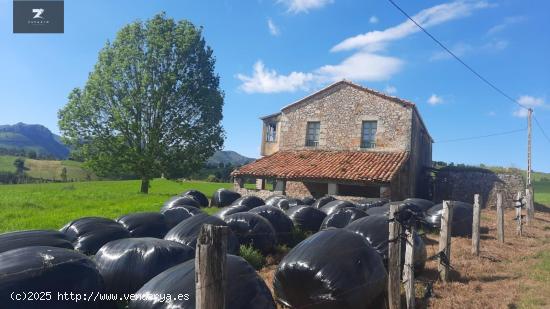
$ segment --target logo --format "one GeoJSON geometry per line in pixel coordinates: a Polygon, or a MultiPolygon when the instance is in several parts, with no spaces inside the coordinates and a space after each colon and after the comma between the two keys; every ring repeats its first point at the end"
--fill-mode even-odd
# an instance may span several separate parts
{"type": "Polygon", "coordinates": [[[13,33],[64,33],[64,4],[63,0],[14,0],[13,5],[13,33]]]}
{"type": "Polygon", "coordinates": [[[41,8],[37,8],[39,9],[32,9],[32,13],[34,13],[33,19],[43,19],[45,18],[41,15],[44,13],[45,9],[41,8]]]}

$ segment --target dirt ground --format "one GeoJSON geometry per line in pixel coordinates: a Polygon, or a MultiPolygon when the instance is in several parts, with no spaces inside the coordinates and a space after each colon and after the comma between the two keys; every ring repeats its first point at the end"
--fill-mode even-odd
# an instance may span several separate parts
{"type": "MultiPolygon", "coordinates": [[[[538,205],[534,224],[524,226],[523,237],[516,236],[516,224],[514,210],[510,209],[505,211],[505,244],[500,244],[496,238],[496,209],[483,209],[481,216],[481,241],[479,258],[471,254],[471,239],[453,237],[451,247],[451,264],[454,269],[451,273],[451,282],[447,283],[437,281],[437,260],[428,261],[424,272],[419,276],[416,285],[416,308],[506,308],[510,309],[523,308],[550,308],[550,208],[538,205]],[[427,291],[427,282],[434,282],[431,294],[427,291]]],[[[268,265],[258,272],[272,291],[272,282],[279,258],[268,258],[268,265]]],[[[427,247],[428,257],[438,252],[438,234],[427,234],[424,239],[427,247]]]]}

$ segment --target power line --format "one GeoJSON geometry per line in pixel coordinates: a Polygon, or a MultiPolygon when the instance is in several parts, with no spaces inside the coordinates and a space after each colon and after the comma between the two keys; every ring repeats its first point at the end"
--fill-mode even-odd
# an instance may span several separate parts
{"type": "MultiPolygon", "coordinates": [[[[510,101],[515,104],[516,104],[522,108],[527,109],[531,109],[523,104],[522,104],[512,97],[488,80],[466,63],[429,32],[412,18],[411,16],[392,0],[388,0],[392,5],[404,15],[435,42],[448,53],[464,66],[472,73],[489,86],[510,101]]],[[[537,125],[549,143],[550,143],[550,139],[540,124],[535,116],[533,116],[537,125]]]]}
{"type": "Polygon", "coordinates": [[[522,132],[526,131],[526,127],[521,129],[507,131],[495,133],[484,135],[468,137],[452,139],[437,141],[433,142],[436,143],[446,143],[463,141],[472,140],[490,137],[498,136],[507,135],[515,133],[522,132]]]}
{"type": "Polygon", "coordinates": [[[541,131],[543,135],[547,140],[550,144],[550,139],[549,137],[544,130],[536,117],[533,114],[533,119],[535,120],[535,124],[538,126],[541,131]]]}

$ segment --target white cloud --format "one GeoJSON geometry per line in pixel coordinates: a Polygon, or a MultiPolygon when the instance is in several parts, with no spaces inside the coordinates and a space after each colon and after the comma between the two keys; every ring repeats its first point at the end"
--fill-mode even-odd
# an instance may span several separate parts
{"type": "Polygon", "coordinates": [[[314,9],[319,9],[333,2],[332,0],[278,0],[279,3],[281,3],[287,7],[287,11],[295,14],[302,13],[306,13],[314,9]]]}
{"type": "Polygon", "coordinates": [[[323,66],[316,71],[322,77],[332,81],[343,79],[349,79],[359,81],[378,81],[387,80],[401,69],[403,61],[397,58],[386,56],[378,55],[366,52],[358,52],[347,58],[339,64],[335,65],[327,65],[323,66]]]}
{"type": "Polygon", "coordinates": [[[303,72],[292,72],[287,75],[279,74],[274,70],[265,68],[263,61],[257,61],[254,66],[252,75],[238,74],[236,77],[242,82],[240,89],[248,93],[266,93],[289,92],[300,90],[307,90],[321,83],[332,82],[344,79],[359,81],[380,81],[387,80],[401,69],[403,63],[400,59],[363,52],[360,52],[348,57],[338,64],[332,65],[325,65],[309,73],[303,72]]]}
{"type": "Polygon", "coordinates": [[[396,87],[391,85],[387,85],[384,90],[387,94],[393,94],[397,93],[397,89],[396,87]]]}
{"type": "MultiPolygon", "coordinates": [[[[544,99],[540,97],[536,97],[527,95],[523,95],[518,98],[518,102],[524,106],[525,106],[529,108],[546,107],[546,104],[544,99]]],[[[517,117],[527,117],[528,115],[528,110],[524,108],[518,107],[518,109],[513,112],[513,115],[517,117]]]]}
{"type": "Polygon", "coordinates": [[[428,104],[433,105],[438,105],[444,102],[443,98],[435,94],[432,94],[427,101],[428,104]]]}
{"type": "Polygon", "coordinates": [[[271,18],[268,18],[267,23],[269,31],[271,35],[276,36],[280,35],[280,30],[276,24],[275,24],[271,18]]]}
{"type": "MultiPolygon", "coordinates": [[[[408,20],[398,25],[381,31],[372,31],[352,37],[346,39],[334,46],[331,50],[332,52],[340,51],[364,48],[369,48],[369,46],[376,45],[378,50],[380,43],[384,45],[390,42],[407,37],[412,34],[419,32],[421,30],[412,22],[408,20]]],[[[483,8],[489,7],[488,1],[456,1],[448,3],[437,5],[421,11],[412,17],[414,20],[424,27],[427,28],[452,20],[468,16],[474,11],[483,8]]]]}
{"type": "Polygon", "coordinates": [[[254,64],[254,68],[252,76],[248,76],[238,73],[237,78],[242,81],[240,88],[247,93],[265,93],[288,92],[292,92],[298,90],[308,90],[309,83],[313,81],[314,77],[312,73],[292,72],[287,75],[281,75],[274,70],[266,69],[262,61],[258,61],[254,64]]]}
{"type": "MultiPolygon", "coordinates": [[[[286,75],[277,73],[274,69],[267,69],[260,60],[254,66],[252,75],[240,74],[236,76],[242,82],[240,89],[248,93],[269,93],[305,90],[324,83],[345,79],[357,81],[383,81],[388,80],[403,69],[404,61],[396,57],[384,55],[378,53],[384,50],[388,42],[398,40],[418,31],[417,27],[411,22],[404,22],[398,25],[382,31],[373,31],[346,39],[332,48],[331,51],[341,51],[353,49],[358,49],[337,64],[326,64],[306,72],[292,72],[286,75]]],[[[481,0],[460,0],[444,4],[438,5],[421,11],[413,17],[424,26],[428,27],[469,15],[475,10],[488,7],[488,2],[481,0]]],[[[279,0],[279,2],[287,4],[289,11],[297,13],[324,6],[333,1],[323,0],[279,0]]],[[[270,19],[267,26],[271,29],[270,19]]],[[[393,88],[386,92],[390,93],[393,88]]],[[[441,103],[438,100],[435,104],[441,103]]]]}
{"type": "Polygon", "coordinates": [[[503,22],[492,27],[487,31],[487,35],[493,35],[503,31],[504,30],[510,26],[514,24],[520,23],[526,20],[526,16],[512,16],[504,19],[503,22]]]}
{"type": "Polygon", "coordinates": [[[369,19],[369,23],[374,24],[378,23],[379,22],[379,18],[378,17],[373,15],[373,17],[372,15],[369,19]]]}

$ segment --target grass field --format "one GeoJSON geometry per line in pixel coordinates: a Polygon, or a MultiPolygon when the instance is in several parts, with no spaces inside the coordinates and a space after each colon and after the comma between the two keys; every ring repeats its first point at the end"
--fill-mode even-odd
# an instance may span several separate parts
{"type": "MultiPolygon", "coordinates": [[[[163,202],[171,197],[189,189],[198,189],[209,197],[219,188],[231,188],[233,184],[225,183],[187,182],[179,182],[157,179],[152,182],[150,193],[146,195],[139,193],[140,181],[101,181],[66,183],[29,184],[17,185],[0,185],[0,232],[29,229],[58,229],[71,220],[86,216],[100,216],[114,218],[128,213],[140,211],[159,211],[163,202]]],[[[217,209],[209,209],[207,211],[212,212],[217,209]]]]}
{"type": "Polygon", "coordinates": [[[550,181],[540,181],[538,182],[534,182],[533,184],[534,188],[535,202],[545,205],[549,207],[550,207],[550,181]]]}
{"type": "MultiPolygon", "coordinates": [[[[101,216],[115,218],[124,214],[140,211],[158,211],[165,200],[188,189],[198,189],[209,197],[219,188],[232,188],[232,183],[213,183],[196,181],[178,182],[161,179],[152,181],[152,186],[148,195],[139,193],[140,182],[132,180],[128,181],[100,181],[65,183],[26,184],[22,185],[0,185],[0,232],[28,229],[59,228],[67,222],[74,219],[85,216],[101,216]]],[[[535,201],[550,207],[550,182],[546,181],[535,182],[535,201]]],[[[217,209],[207,209],[208,212],[213,212],[217,209]]],[[[253,187],[253,184],[247,184],[246,187],[253,187]]]]}
{"type": "MultiPolygon", "coordinates": [[[[60,180],[63,168],[67,168],[67,178],[76,180],[74,181],[86,180],[90,173],[90,179],[95,180],[97,177],[83,168],[82,163],[68,160],[38,160],[26,158],[25,159],[26,174],[33,178],[40,178],[52,180],[60,180]]],[[[0,157],[0,171],[15,172],[15,168],[13,164],[14,160],[18,157],[5,155],[0,157]]]]}

